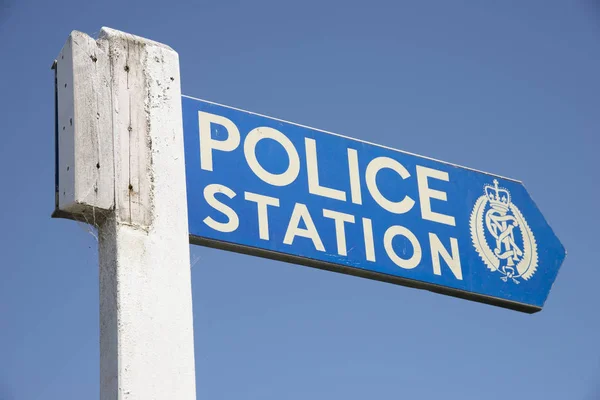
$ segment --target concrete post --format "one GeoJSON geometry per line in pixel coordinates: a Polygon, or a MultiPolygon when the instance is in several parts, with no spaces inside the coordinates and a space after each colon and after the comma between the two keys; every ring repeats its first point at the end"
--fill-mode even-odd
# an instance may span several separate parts
{"type": "Polygon", "coordinates": [[[72,32],[57,61],[58,114],[58,194],[57,215],[94,222],[99,231],[100,281],[100,340],[101,400],[195,399],[195,381],[191,285],[179,65],[177,53],[165,45],[104,27],[97,41],[80,32],[72,32]]]}

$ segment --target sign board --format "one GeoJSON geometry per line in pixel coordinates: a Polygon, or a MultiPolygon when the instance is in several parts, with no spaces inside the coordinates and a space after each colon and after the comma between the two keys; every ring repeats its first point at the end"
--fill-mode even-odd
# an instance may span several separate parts
{"type": "Polygon", "coordinates": [[[542,309],[565,255],[565,250],[522,184],[517,181],[245,111],[183,96],[184,139],[190,239],[192,243],[210,246],[423,289],[531,313],[542,309]]]}

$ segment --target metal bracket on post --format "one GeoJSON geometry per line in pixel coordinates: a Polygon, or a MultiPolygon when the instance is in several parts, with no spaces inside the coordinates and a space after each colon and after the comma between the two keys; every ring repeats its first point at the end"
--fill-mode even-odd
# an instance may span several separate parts
{"type": "Polygon", "coordinates": [[[102,28],[98,41],[82,33],[73,31],[55,63],[57,88],[57,206],[53,216],[87,221],[96,225],[99,231],[100,283],[100,345],[101,399],[195,399],[195,383],[192,306],[179,63],[177,53],[165,45],[108,28],[102,28]]]}

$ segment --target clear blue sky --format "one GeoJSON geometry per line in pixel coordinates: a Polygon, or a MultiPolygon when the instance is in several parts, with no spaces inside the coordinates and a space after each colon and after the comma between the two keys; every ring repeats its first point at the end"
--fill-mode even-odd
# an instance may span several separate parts
{"type": "Polygon", "coordinates": [[[78,1],[0,0],[0,110],[2,143],[0,147],[0,400],[97,398],[99,394],[99,354],[97,242],[84,225],[50,218],[54,203],[53,130],[53,74],[49,67],[72,29],[95,35],[104,25],[168,43],[180,53],[183,93],[522,180],[569,253],[542,313],[528,315],[408,288],[200,247],[191,247],[198,399],[478,399],[600,399],[600,318],[598,242],[600,174],[600,7],[593,0],[463,1],[166,1],[78,1]],[[500,140],[507,145],[494,151],[490,144],[500,140]]]}

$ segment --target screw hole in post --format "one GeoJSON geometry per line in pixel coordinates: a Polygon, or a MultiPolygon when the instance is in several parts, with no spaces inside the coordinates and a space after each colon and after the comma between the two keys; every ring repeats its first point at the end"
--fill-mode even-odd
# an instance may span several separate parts
{"type": "Polygon", "coordinates": [[[100,169],[100,165],[98,162],[96,165],[97,170],[98,169],[100,169]]]}
{"type": "Polygon", "coordinates": [[[128,72],[129,72],[129,67],[127,64],[124,68],[125,71],[128,72]]]}
{"type": "Polygon", "coordinates": [[[73,118],[70,118],[70,126],[74,125],[73,124],[73,118]]]}

